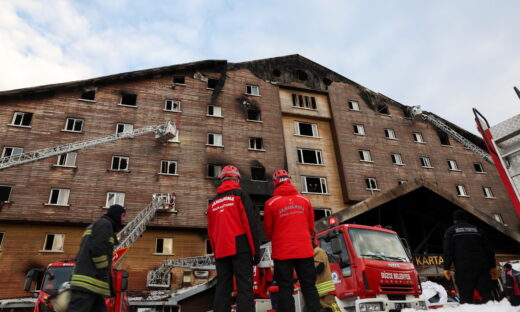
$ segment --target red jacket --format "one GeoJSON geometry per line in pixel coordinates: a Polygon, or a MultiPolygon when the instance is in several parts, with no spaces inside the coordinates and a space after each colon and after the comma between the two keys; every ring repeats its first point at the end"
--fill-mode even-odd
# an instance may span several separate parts
{"type": "Polygon", "coordinates": [[[208,232],[209,239],[216,259],[246,252],[251,252],[253,256],[259,252],[258,236],[254,214],[254,208],[251,200],[247,194],[243,193],[238,184],[229,180],[225,180],[217,190],[217,194],[209,205],[207,210],[208,232]]]}
{"type": "Polygon", "coordinates": [[[310,202],[307,198],[298,193],[292,184],[284,182],[275,189],[274,196],[267,201],[264,208],[264,228],[266,236],[272,243],[272,258],[277,260],[294,259],[313,257],[314,253],[311,241],[311,236],[314,232],[314,212],[310,202]]]}

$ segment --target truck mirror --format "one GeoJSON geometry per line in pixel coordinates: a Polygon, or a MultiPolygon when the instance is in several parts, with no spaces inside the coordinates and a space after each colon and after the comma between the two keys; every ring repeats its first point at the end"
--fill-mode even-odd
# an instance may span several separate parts
{"type": "Polygon", "coordinates": [[[122,279],[121,284],[121,291],[126,291],[128,287],[128,277],[129,275],[127,271],[126,270],[122,270],[122,274],[121,275],[122,279]]]}

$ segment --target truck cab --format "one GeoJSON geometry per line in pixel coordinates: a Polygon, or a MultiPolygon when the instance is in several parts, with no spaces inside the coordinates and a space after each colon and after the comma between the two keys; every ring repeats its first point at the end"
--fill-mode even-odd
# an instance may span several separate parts
{"type": "Polygon", "coordinates": [[[410,257],[398,236],[396,232],[376,226],[368,226],[352,224],[343,224],[318,233],[315,237],[315,243],[327,252],[329,258],[331,273],[335,287],[336,300],[341,311],[363,312],[368,311],[398,311],[405,308],[426,309],[426,302],[418,298],[421,292],[418,276],[410,257]]]}

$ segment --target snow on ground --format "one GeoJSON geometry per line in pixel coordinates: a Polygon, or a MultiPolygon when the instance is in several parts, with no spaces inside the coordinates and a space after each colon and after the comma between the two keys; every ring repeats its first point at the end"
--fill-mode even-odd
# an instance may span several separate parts
{"type": "MultiPolygon", "coordinates": [[[[437,312],[520,312],[520,307],[512,307],[507,299],[503,299],[502,301],[498,302],[494,301],[479,305],[469,304],[464,304],[457,307],[444,308],[432,310],[428,311],[437,312]]],[[[403,309],[402,312],[420,312],[419,310],[411,309],[403,309]]]]}

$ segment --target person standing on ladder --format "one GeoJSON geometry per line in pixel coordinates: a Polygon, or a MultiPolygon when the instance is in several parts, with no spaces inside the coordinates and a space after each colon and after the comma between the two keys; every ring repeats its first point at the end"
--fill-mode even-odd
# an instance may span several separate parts
{"type": "Polygon", "coordinates": [[[259,241],[253,203],[250,198],[239,186],[240,178],[240,173],[237,168],[231,165],[227,165],[222,170],[219,176],[222,183],[217,189],[217,194],[207,208],[208,236],[215,257],[217,276],[217,283],[214,302],[214,312],[229,312],[231,308],[231,299],[233,276],[235,276],[237,287],[237,312],[254,312],[253,279],[253,265],[258,264],[260,255],[259,241]]]}

